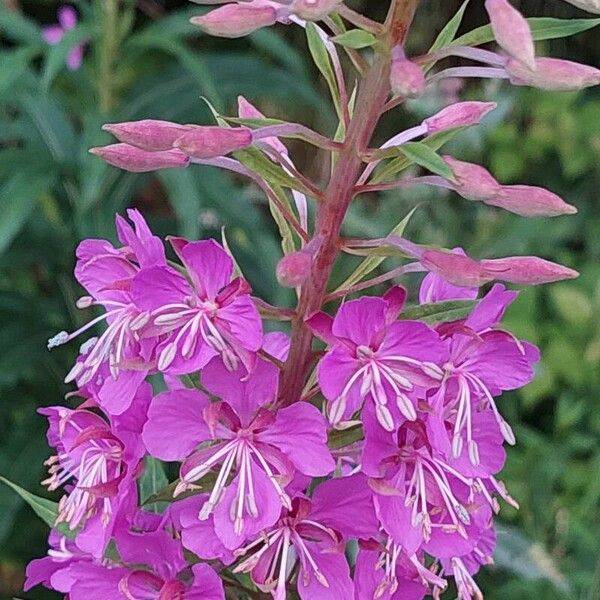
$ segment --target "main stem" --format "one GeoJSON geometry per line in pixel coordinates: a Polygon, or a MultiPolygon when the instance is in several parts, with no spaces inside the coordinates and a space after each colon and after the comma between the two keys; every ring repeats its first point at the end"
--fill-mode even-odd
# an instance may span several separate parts
{"type": "MultiPolygon", "coordinates": [[[[360,85],[354,113],[348,129],[343,148],[339,154],[330,181],[318,210],[314,237],[322,241],[314,258],[311,275],[303,286],[292,327],[291,344],[289,355],[282,372],[279,401],[284,406],[294,403],[300,398],[312,359],[311,355],[312,335],[305,322],[306,317],[321,309],[334,263],[339,252],[340,230],[353,195],[354,189],[363,168],[362,156],[368,147],[389,95],[390,88],[389,79],[391,63],[391,52],[379,54],[360,85]]],[[[413,17],[418,0],[393,0],[387,22],[387,40],[389,47],[403,42],[413,17]]]]}

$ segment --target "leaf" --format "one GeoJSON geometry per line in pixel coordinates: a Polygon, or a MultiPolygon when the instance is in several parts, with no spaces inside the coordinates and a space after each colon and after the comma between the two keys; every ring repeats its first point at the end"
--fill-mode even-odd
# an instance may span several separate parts
{"type": "Polygon", "coordinates": [[[400,320],[420,320],[432,325],[445,322],[450,322],[466,318],[479,302],[470,300],[454,300],[427,304],[410,307],[404,310],[400,315],[400,320]]]}
{"type": "Polygon", "coordinates": [[[447,23],[438,36],[431,47],[428,53],[432,53],[449,45],[454,39],[462,22],[465,12],[470,0],[465,0],[464,2],[452,19],[447,23]]]}
{"type": "Polygon", "coordinates": [[[426,169],[451,181],[455,181],[454,173],[450,167],[437,152],[427,145],[421,142],[408,142],[398,147],[398,151],[402,153],[412,162],[421,166],[426,169]]]}
{"type": "Polygon", "coordinates": [[[341,116],[341,99],[337,81],[330,59],[327,49],[323,41],[319,35],[317,28],[314,24],[309,22],[306,26],[306,33],[308,42],[309,50],[315,64],[327,82],[338,116],[341,116]]]}
{"type": "Polygon", "coordinates": [[[361,425],[357,425],[350,428],[342,430],[332,430],[328,437],[328,447],[331,449],[338,449],[343,448],[363,438],[363,429],[361,425]]]}
{"type": "Polygon", "coordinates": [[[163,170],[158,172],[157,176],[165,186],[170,204],[174,210],[178,224],[178,230],[179,234],[188,239],[198,239],[201,233],[200,216],[202,202],[200,191],[196,185],[195,178],[195,173],[189,169],[183,170],[163,170]]]}
{"type": "Polygon", "coordinates": [[[359,29],[354,29],[331,38],[332,41],[347,48],[360,49],[372,46],[377,43],[377,38],[372,33],[359,29]]]}
{"type": "MultiPolygon", "coordinates": [[[[141,502],[144,504],[150,498],[158,493],[162,489],[168,486],[169,482],[165,472],[165,468],[162,462],[148,455],[145,459],[145,466],[144,471],[138,483],[141,502]]],[[[159,502],[145,505],[154,512],[161,512],[162,508],[159,502]]]]}
{"type": "Polygon", "coordinates": [[[217,476],[214,472],[210,472],[198,482],[194,482],[194,485],[197,489],[184,492],[175,498],[173,496],[175,489],[180,482],[179,478],[162,488],[143,502],[144,507],[145,506],[160,502],[166,502],[170,503],[203,493],[210,491],[214,485],[217,476]]]}
{"type": "MultiPolygon", "coordinates": [[[[539,17],[536,17],[527,19],[531,29],[533,39],[537,41],[563,38],[583,32],[600,25],[600,19],[562,19],[539,17]]],[[[491,42],[495,39],[490,25],[485,25],[474,30],[454,40],[451,45],[470,46],[476,46],[482,44],[491,42]]]]}
{"type": "Polygon", "coordinates": [[[58,503],[52,501],[48,499],[37,496],[31,493],[0,475],[0,481],[9,487],[14,491],[31,507],[38,517],[44,521],[50,528],[54,527],[58,514],[58,503]]]}
{"type": "Polygon", "coordinates": [[[0,8],[0,35],[5,36],[12,40],[38,46],[43,46],[44,42],[42,36],[40,28],[35,22],[16,11],[5,8],[0,8]]]}
{"type": "Polygon", "coordinates": [[[23,171],[9,179],[1,189],[0,194],[2,205],[0,212],[0,254],[6,250],[25,224],[33,212],[40,195],[47,191],[51,185],[53,175],[45,176],[23,171]]]}
{"type": "MultiPolygon", "coordinates": [[[[385,260],[386,256],[380,256],[368,255],[357,268],[334,292],[337,292],[350,287],[358,283],[381,264],[385,260]]],[[[390,231],[389,236],[393,235],[402,236],[409,221],[418,207],[415,207],[390,231]]]]}

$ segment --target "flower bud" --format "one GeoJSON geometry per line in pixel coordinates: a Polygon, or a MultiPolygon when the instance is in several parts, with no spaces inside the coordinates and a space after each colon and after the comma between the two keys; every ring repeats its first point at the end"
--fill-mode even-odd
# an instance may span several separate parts
{"type": "Polygon", "coordinates": [[[572,269],[543,259],[538,257],[529,256],[505,257],[504,258],[483,260],[480,263],[482,268],[494,278],[498,278],[510,283],[532,285],[549,283],[578,277],[579,273],[572,269]]]}
{"type": "Polygon", "coordinates": [[[322,19],[337,8],[342,2],[342,0],[293,0],[290,6],[291,12],[302,19],[313,21],[322,19]]]}
{"type": "Polygon", "coordinates": [[[454,186],[455,190],[466,199],[473,201],[488,202],[498,194],[501,190],[501,186],[489,172],[484,168],[478,165],[461,161],[449,156],[444,156],[444,160],[450,167],[454,173],[458,184],[454,186]]]}
{"type": "MultiPolygon", "coordinates": [[[[242,119],[264,119],[265,117],[263,113],[262,113],[243,96],[238,96],[238,116],[242,119]]],[[[271,146],[281,154],[285,156],[288,154],[286,146],[276,137],[262,138],[262,142],[271,146]]]]}
{"type": "Polygon", "coordinates": [[[415,63],[407,59],[402,55],[394,58],[391,65],[390,82],[392,93],[393,95],[408,98],[414,98],[420,96],[424,92],[426,84],[425,75],[421,67],[415,63]]]}
{"type": "Polygon", "coordinates": [[[436,114],[424,120],[423,124],[427,126],[427,134],[433,134],[445,130],[460,127],[472,126],[478,124],[487,113],[496,108],[497,104],[493,102],[486,102],[468,101],[453,104],[446,107],[436,114]]]}
{"type": "Polygon", "coordinates": [[[245,148],[252,144],[252,133],[250,129],[244,127],[232,128],[213,126],[200,126],[193,128],[176,140],[174,146],[182,151],[189,156],[200,159],[204,159],[213,158],[225,155],[231,152],[245,148]]]}
{"type": "Polygon", "coordinates": [[[497,42],[508,54],[519,61],[532,70],[536,69],[534,42],[528,22],[507,0],[485,0],[485,6],[490,18],[492,29],[497,42]]]}
{"type": "Polygon", "coordinates": [[[518,61],[510,59],[505,67],[513,85],[535,87],[541,89],[553,91],[574,91],[600,84],[600,71],[594,67],[561,59],[543,57],[536,60],[536,71],[531,70],[518,61]]]}
{"type": "Polygon", "coordinates": [[[306,281],[310,274],[312,265],[312,256],[308,251],[301,250],[285,256],[279,261],[276,271],[277,280],[283,287],[290,288],[294,288],[300,286],[306,281]]]}
{"type": "Polygon", "coordinates": [[[193,126],[185,125],[158,120],[147,119],[138,121],[110,124],[103,125],[103,130],[107,131],[116,137],[119,141],[151,152],[171,149],[175,141],[185,133],[190,130],[193,126]]]}
{"type": "Polygon", "coordinates": [[[542,188],[523,185],[513,185],[511,186],[502,186],[500,192],[493,197],[485,202],[489,205],[499,207],[516,214],[527,217],[550,217],[568,214],[574,214],[578,211],[575,207],[565,202],[557,195],[547,190],[542,188]]]}
{"type": "Polygon", "coordinates": [[[189,22],[198,26],[209,35],[230,38],[242,37],[264,27],[270,26],[276,23],[277,17],[277,12],[275,8],[268,6],[260,6],[229,4],[213,10],[202,16],[193,17],[189,22]]]}
{"type": "Polygon", "coordinates": [[[101,147],[93,148],[88,151],[108,162],[107,163],[130,172],[150,172],[156,170],[167,168],[186,168],[189,164],[189,157],[179,150],[174,149],[163,151],[153,152],[149,152],[128,144],[122,143],[101,147]]]}
{"type": "Polygon", "coordinates": [[[493,279],[493,275],[488,274],[482,266],[476,261],[465,255],[458,254],[442,250],[426,250],[421,258],[421,264],[430,271],[439,275],[448,282],[459,287],[479,287],[493,279]]]}
{"type": "Polygon", "coordinates": [[[595,14],[600,14],[600,0],[566,0],[570,3],[582,9],[595,14]]]}

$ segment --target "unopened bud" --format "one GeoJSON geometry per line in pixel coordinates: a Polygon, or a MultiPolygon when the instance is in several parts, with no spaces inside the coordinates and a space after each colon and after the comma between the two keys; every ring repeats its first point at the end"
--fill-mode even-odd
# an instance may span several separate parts
{"type": "Polygon", "coordinates": [[[591,66],[560,59],[543,57],[536,60],[536,70],[531,70],[517,60],[510,59],[505,68],[510,77],[511,84],[519,86],[528,86],[551,91],[574,91],[600,84],[600,70],[591,66]]]}
{"type": "Polygon", "coordinates": [[[403,52],[394,50],[395,55],[391,65],[390,82],[392,93],[395,96],[410,98],[414,98],[420,96],[424,92],[426,85],[425,75],[422,68],[417,64],[409,60],[404,56],[403,52]]]}
{"type": "Polygon", "coordinates": [[[578,211],[575,207],[565,202],[557,195],[545,189],[537,187],[521,185],[514,185],[510,186],[503,186],[498,194],[486,202],[487,204],[499,207],[516,214],[527,217],[550,217],[569,214],[574,214],[578,211]]]}
{"type": "Polygon", "coordinates": [[[124,143],[120,143],[103,147],[91,148],[89,152],[103,159],[109,164],[130,172],[149,172],[166,168],[186,168],[189,164],[189,157],[182,152],[176,149],[157,152],[148,152],[139,148],[124,143]]]}
{"type": "Polygon", "coordinates": [[[116,137],[119,141],[151,152],[158,151],[168,150],[172,148],[175,141],[192,128],[193,126],[179,124],[165,121],[148,119],[138,121],[110,124],[103,125],[104,130],[109,132],[116,137]]]}
{"type": "Polygon", "coordinates": [[[322,19],[337,8],[342,2],[342,0],[293,0],[290,6],[291,12],[302,19],[313,21],[322,19]]]}
{"type": "Polygon", "coordinates": [[[482,260],[480,264],[485,271],[494,277],[510,283],[530,285],[544,284],[578,277],[579,273],[574,270],[569,268],[538,257],[528,256],[519,256],[494,259],[482,260]]]}
{"type": "Polygon", "coordinates": [[[428,250],[423,253],[420,263],[430,271],[439,275],[448,282],[460,287],[479,287],[488,282],[493,280],[494,276],[486,272],[484,268],[476,261],[467,256],[446,251],[440,250],[428,250]]]}
{"type": "Polygon", "coordinates": [[[213,158],[225,155],[231,152],[245,148],[252,144],[252,133],[250,129],[244,127],[232,128],[213,126],[202,126],[200,127],[195,127],[176,140],[174,146],[190,156],[195,158],[204,159],[213,158]]]}
{"type": "Polygon", "coordinates": [[[426,125],[428,134],[433,134],[444,130],[475,125],[479,123],[487,113],[496,108],[497,104],[493,102],[468,101],[456,103],[446,107],[436,114],[429,118],[424,120],[423,124],[426,125]]]}
{"type": "Polygon", "coordinates": [[[301,250],[285,256],[279,261],[276,271],[277,280],[283,287],[292,288],[300,286],[306,281],[310,274],[312,265],[312,255],[308,252],[301,250]]]}
{"type": "Polygon", "coordinates": [[[501,191],[501,186],[491,174],[484,168],[478,165],[458,160],[450,156],[444,156],[445,161],[453,171],[458,184],[453,187],[461,196],[468,200],[486,202],[497,195],[501,191]]]}
{"type": "Polygon", "coordinates": [[[486,0],[485,6],[490,18],[492,29],[497,42],[508,54],[519,61],[528,68],[532,70],[536,70],[535,51],[534,44],[529,25],[523,15],[506,0],[486,0]]]}
{"type": "Polygon", "coordinates": [[[208,34],[214,36],[230,38],[235,38],[247,35],[261,28],[275,24],[277,19],[277,12],[275,8],[268,6],[246,6],[238,4],[229,4],[213,10],[202,16],[193,17],[189,22],[198,26],[208,34]]]}

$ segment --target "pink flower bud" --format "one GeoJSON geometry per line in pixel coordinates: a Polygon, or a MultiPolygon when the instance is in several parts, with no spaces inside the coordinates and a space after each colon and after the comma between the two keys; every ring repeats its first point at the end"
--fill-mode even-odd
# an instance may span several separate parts
{"type": "Polygon", "coordinates": [[[532,70],[536,68],[534,43],[529,25],[525,18],[506,0],[485,0],[485,6],[490,18],[492,30],[499,45],[510,55],[532,70]]]}
{"type": "Polygon", "coordinates": [[[342,0],[294,0],[290,7],[292,13],[303,19],[312,21],[322,19],[334,10],[342,3],[342,0]]]}
{"type": "Polygon", "coordinates": [[[497,259],[482,260],[480,264],[483,269],[493,277],[512,283],[519,284],[533,285],[549,283],[578,277],[579,273],[572,269],[543,259],[538,257],[526,256],[519,256],[517,257],[509,257],[497,259]]]}
{"type": "Polygon", "coordinates": [[[462,196],[466,199],[473,201],[487,202],[498,194],[501,190],[501,186],[489,172],[484,168],[478,165],[461,161],[449,156],[444,156],[444,160],[452,169],[458,182],[453,188],[462,196]]]}
{"type": "Polygon", "coordinates": [[[560,59],[543,57],[536,60],[536,71],[531,70],[517,60],[509,60],[505,68],[513,85],[535,87],[541,89],[555,91],[574,91],[600,84],[600,71],[594,67],[560,59]]]}
{"type": "Polygon", "coordinates": [[[578,211],[575,207],[565,202],[557,195],[547,190],[542,188],[523,185],[513,185],[511,186],[502,186],[500,191],[491,199],[487,200],[486,204],[499,207],[516,214],[528,217],[550,217],[568,214],[574,214],[578,211]]]}
{"type": "Polygon", "coordinates": [[[128,144],[122,143],[89,149],[91,153],[100,157],[108,163],[116,167],[132,172],[150,172],[156,170],[167,168],[186,168],[189,164],[189,157],[180,151],[175,149],[155,152],[149,152],[128,144]]]}
{"type": "Polygon", "coordinates": [[[482,266],[476,261],[465,255],[458,254],[442,250],[426,250],[421,258],[421,264],[430,271],[439,275],[448,282],[459,287],[478,287],[494,279],[493,275],[488,274],[482,266]]]}
{"type": "Polygon", "coordinates": [[[175,141],[185,133],[190,130],[193,126],[185,125],[158,120],[147,119],[145,120],[104,125],[103,129],[109,132],[122,142],[151,152],[156,151],[168,150],[172,148],[175,141]]]}
{"type": "Polygon", "coordinates": [[[235,38],[244,36],[264,27],[270,26],[276,23],[277,17],[277,12],[275,8],[268,6],[260,6],[229,4],[213,10],[202,16],[193,17],[189,22],[198,26],[210,35],[229,38],[235,38]]]}
{"type": "Polygon", "coordinates": [[[403,56],[394,57],[391,68],[390,79],[391,90],[394,96],[413,98],[420,96],[424,91],[426,86],[425,75],[421,67],[403,56]]]}
{"type": "MultiPolygon", "coordinates": [[[[238,96],[238,114],[241,119],[263,119],[266,117],[260,111],[245,98],[242,96],[238,96]]],[[[281,154],[285,156],[288,154],[286,146],[276,137],[262,138],[262,142],[271,146],[281,154]]]]}
{"type": "Polygon", "coordinates": [[[245,148],[252,144],[252,133],[250,129],[244,127],[234,128],[230,128],[214,126],[199,126],[192,129],[180,137],[175,141],[174,146],[182,151],[186,154],[192,157],[202,159],[213,158],[225,155],[231,152],[245,148]]]}
{"type": "Polygon", "coordinates": [[[289,288],[294,288],[303,284],[310,274],[312,265],[312,256],[309,252],[303,251],[298,251],[283,257],[279,262],[277,266],[276,274],[278,282],[284,287],[289,288]]]}
{"type": "Polygon", "coordinates": [[[430,117],[423,122],[427,127],[428,134],[433,134],[448,129],[459,127],[470,126],[478,124],[487,113],[496,108],[497,104],[493,102],[486,102],[468,101],[453,104],[446,107],[436,114],[430,117]]]}

